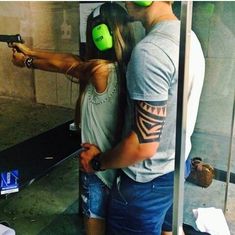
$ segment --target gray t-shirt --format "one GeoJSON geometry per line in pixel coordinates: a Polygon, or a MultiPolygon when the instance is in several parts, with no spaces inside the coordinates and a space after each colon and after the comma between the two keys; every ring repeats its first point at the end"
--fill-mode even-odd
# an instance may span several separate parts
{"type": "MultiPolygon", "coordinates": [[[[126,117],[126,121],[125,134],[129,133],[132,127],[134,120],[134,100],[151,101],[162,101],[167,100],[167,114],[158,150],[155,155],[151,158],[135,164],[122,170],[134,180],[140,182],[147,182],[155,178],[174,170],[175,146],[176,116],[177,94],[178,67],[179,51],[180,22],[176,20],[164,21],[155,25],[144,39],[137,44],[133,51],[130,62],[128,66],[127,77],[127,86],[129,98],[128,101],[128,109],[126,117]]],[[[186,141],[189,146],[186,151],[188,156],[191,146],[190,138],[195,124],[199,100],[201,92],[204,75],[204,59],[200,44],[194,33],[192,31],[192,57],[197,50],[196,58],[192,62],[199,66],[191,66],[192,70],[190,74],[191,78],[189,79],[191,85],[193,79],[197,79],[201,85],[197,87],[198,95],[195,99],[197,104],[195,109],[191,111],[190,115],[193,121],[190,128],[190,135],[186,135],[189,141],[186,141]],[[197,71],[198,67],[202,68],[203,72],[197,77],[193,77],[197,71]]],[[[192,91],[192,84],[190,88],[192,91]]]]}

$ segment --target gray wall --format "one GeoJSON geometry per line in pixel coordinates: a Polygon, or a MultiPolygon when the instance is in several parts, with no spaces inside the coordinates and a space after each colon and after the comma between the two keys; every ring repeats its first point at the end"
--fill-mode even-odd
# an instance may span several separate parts
{"type": "MultiPolygon", "coordinates": [[[[75,54],[79,54],[79,19],[78,15],[79,9],[79,2],[33,2],[0,2],[0,34],[13,34],[20,33],[28,46],[38,49],[62,52],[70,52],[75,54]],[[69,35],[60,28],[64,22],[68,29],[71,29],[69,35]]],[[[48,104],[73,108],[78,94],[78,85],[70,82],[65,76],[60,74],[40,71],[34,71],[18,68],[12,65],[11,60],[11,51],[5,43],[0,43],[0,95],[10,97],[24,99],[34,101],[40,103],[48,104]]]]}
{"type": "MultiPolygon", "coordinates": [[[[235,85],[235,27],[234,23],[235,15],[235,2],[223,1],[225,2],[194,2],[193,25],[193,29],[198,36],[201,42],[206,59],[206,71],[204,84],[200,103],[198,117],[195,130],[193,137],[193,149],[192,154],[201,157],[218,169],[227,170],[227,166],[230,148],[232,116],[232,111],[234,99],[235,85]]],[[[235,160],[233,157],[232,162],[232,171],[235,172],[235,160]]],[[[235,151],[235,146],[233,146],[232,150],[233,156],[235,151]]]]}
{"type": "Polygon", "coordinates": [[[203,49],[206,59],[206,73],[205,80],[197,124],[197,128],[211,133],[218,134],[218,133],[227,135],[231,128],[232,108],[234,95],[235,81],[235,27],[234,23],[235,15],[235,2],[212,2],[214,9],[213,14],[209,14],[211,6],[207,3],[198,2],[194,4],[194,10],[193,27],[202,43],[203,49]]]}

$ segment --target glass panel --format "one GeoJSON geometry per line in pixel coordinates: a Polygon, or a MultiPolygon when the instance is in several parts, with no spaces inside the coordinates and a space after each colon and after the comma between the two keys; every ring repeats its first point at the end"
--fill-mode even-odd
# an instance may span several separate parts
{"type": "MultiPolygon", "coordinates": [[[[196,127],[192,139],[193,149],[192,147],[191,157],[200,157],[203,161],[212,165],[215,169],[216,175],[211,185],[207,188],[201,188],[186,181],[185,188],[184,221],[196,227],[195,220],[192,209],[214,207],[218,209],[224,210],[226,183],[226,176],[230,151],[231,129],[234,97],[235,81],[235,30],[234,23],[235,3],[227,1],[225,2],[206,2],[194,2],[193,13],[192,28],[200,40],[206,60],[206,69],[204,85],[201,97],[196,127]]],[[[231,203],[235,198],[235,182],[229,183],[229,196],[226,217],[231,233],[235,231],[235,223],[234,207],[231,203]]],[[[232,176],[235,172],[234,145],[233,141],[231,170],[232,176]]]]}
{"type": "Polygon", "coordinates": [[[184,188],[184,184],[185,172],[184,173],[185,158],[184,157],[187,151],[185,145],[186,147],[186,140],[187,138],[186,131],[188,115],[188,102],[189,73],[189,59],[191,30],[192,16],[192,11],[193,3],[189,1],[181,1],[180,19],[181,23],[180,34],[179,55],[178,76],[178,92],[177,99],[176,137],[175,156],[174,188],[173,225],[173,234],[182,234],[183,212],[184,191],[181,189],[184,188]]]}

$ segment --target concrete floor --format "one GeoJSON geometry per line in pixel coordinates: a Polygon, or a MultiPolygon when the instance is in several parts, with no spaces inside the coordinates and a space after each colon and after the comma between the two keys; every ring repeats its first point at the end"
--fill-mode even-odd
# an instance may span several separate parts
{"type": "MultiPolygon", "coordinates": [[[[184,222],[193,225],[196,229],[195,219],[192,211],[193,209],[214,207],[223,210],[224,206],[225,192],[225,183],[217,180],[214,180],[212,184],[207,188],[202,188],[186,182],[185,187],[184,211],[184,222]]],[[[227,210],[225,216],[231,235],[235,235],[235,215],[234,211],[235,207],[234,205],[235,195],[235,185],[230,183],[229,189],[229,193],[227,206],[227,210]]]]}
{"type": "MultiPolygon", "coordinates": [[[[11,194],[7,198],[0,196],[0,220],[7,221],[10,225],[17,233],[17,235],[56,234],[78,234],[79,229],[78,225],[79,220],[78,213],[78,176],[77,159],[69,159],[45,176],[32,184],[22,189],[19,193],[11,194]]],[[[9,99],[0,98],[0,151],[5,149],[57,126],[72,119],[73,119],[74,110],[54,106],[38,105],[31,103],[9,99]]]]}
{"type": "MultiPolygon", "coordinates": [[[[207,188],[202,188],[187,182],[185,184],[184,214],[184,222],[195,226],[195,219],[192,212],[192,209],[200,208],[215,207],[224,210],[225,204],[225,199],[226,183],[218,180],[213,180],[212,184],[207,188]]],[[[201,157],[205,162],[209,163],[217,169],[227,171],[227,167],[229,151],[229,143],[230,139],[225,135],[212,134],[196,131],[193,135],[192,142],[193,146],[191,154],[192,154],[192,157],[201,157]]],[[[234,205],[235,197],[235,184],[230,183],[228,189],[228,193],[225,217],[231,233],[231,235],[235,235],[235,203],[234,205]]],[[[232,158],[231,171],[233,174],[235,171],[235,163],[234,158],[232,158]]],[[[232,153],[235,153],[235,147],[233,144],[232,153]]]]}
{"type": "MultiPolygon", "coordinates": [[[[36,181],[23,189],[18,193],[12,194],[5,198],[0,198],[0,220],[6,220],[18,235],[84,235],[81,218],[78,214],[78,180],[79,174],[76,159],[71,158],[67,160],[44,177],[36,181]]],[[[52,106],[38,105],[19,101],[4,99],[0,99],[0,132],[2,137],[0,143],[0,151],[23,140],[69,120],[73,119],[73,110],[65,109],[52,106]]],[[[223,209],[224,205],[225,183],[214,180],[211,186],[205,189],[186,182],[185,187],[184,210],[184,222],[195,226],[195,219],[191,209],[202,207],[214,207],[223,209]]],[[[208,162],[215,164],[216,168],[226,169],[226,161],[221,158],[215,159],[215,156],[226,156],[228,145],[222,141],[228,142],[225,137],[212,136],[205,133],[196,132],[193,137],[193,144],[192,157],[196,156],[200,156],[208,162]],[[218,148],[218,141],[223,144],[218,148]]],[[[227,206],[226,219],[230,229],[231,235],[235,235],[235,216],[234,211],[235,185],[230,183],[228,202],[227,206]]],[[[231,171],[235,172],[234,165],[231,171]]]]}

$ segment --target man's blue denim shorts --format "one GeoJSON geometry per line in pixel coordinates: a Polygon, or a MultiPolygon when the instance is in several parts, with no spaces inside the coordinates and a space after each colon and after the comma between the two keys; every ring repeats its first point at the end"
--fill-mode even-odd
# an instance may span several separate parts
{"type": "Polygon", "coordinates": [[[162,229],[164,230],[165,222],[167,225],[172,221],[165,221],[167,212],[172,205],[173,197],[174,175],[173,171],[146,183],[140,183],[133,180],[127,176],[124,172],[120,171],[121,172],[113,186],[109,201],[107,223],[107,234],[110,235],[138,235],[142,234],[155,235],[160,235],[162,229]]]}
{"type": "Polygon", "coordinates": [[[91,218],[106,219],[107,209],[108,198],[110,191],[110,189],[99,179],[97,175],[93,174],[89,174],[82,172],[80,174],[81,191],[82,207],[82,211],[85,216],[89,218],[91,218]]]}
{"type": "MultiPolygon", "coordinates": [[[[172,231],[172,219],[173,209],[172,205],[173,201],[174,172],[171,172],[146,183],[139,183],[129,178],[125,173],[120,170],[119,176],[113,186],[110,197],[108,209],[108,218],[107,235],[138,235],[142,234],[149,235],[160,235],[162,231],[172,231]]],[[[189,157],[185,164],[185,178],[189,175],[191,166],[191,160],[189,157]]]]}

